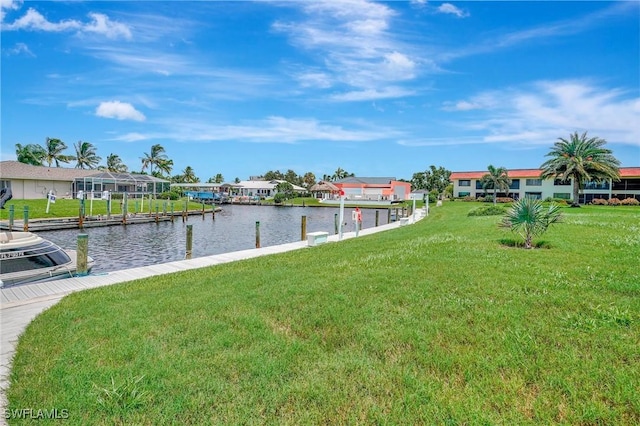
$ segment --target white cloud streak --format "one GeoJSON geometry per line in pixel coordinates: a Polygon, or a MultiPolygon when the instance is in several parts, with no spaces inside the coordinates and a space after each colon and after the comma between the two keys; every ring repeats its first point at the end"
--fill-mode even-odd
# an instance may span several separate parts
{"type": "MultiPolygon", "coordinates": [[[[57,22],[51,22],[35,9],[31,6],[23,16],[10,23],[3,23],[2,28],[3,31],[16,31],[20,30],[31,31],[56,32],[76,31],[79,33],[89,34],[89,33],[101,35],[111,39],[131,39],[132,35],[131,30],[124,24],[112,21],[109,17],[103,14],[95,13],[88,13],[89,19],[88,23],[72,19],[64,20],[57,22]]],[[[5,8],[3,4],[3,20],[5,8]]],[[[15,2],[10,5],[14,8],[15,2]]]]}
{"type": "Polygon", "coordinates": [[[119,101],[109,101],[107,102],[103,102],[97,107],[95,112],[96,116],[106,118],[114,118],[120,120],[124,120],[143,121],[147,118],[142,113],[136,110],[134,106],[128,103],[124,103],[119,101]]]}
{"type": "Polygon", "coordinates": [[[317,70],[305,69],[296,76],[303,87],[310,87],[315,82],[317,88],[322,89],[342,87],[347,93],[367,93],[367,96],[347,96],[335,94],[330,99],[348,101],[376,99],[376,93],[382,95],[377,99],[388,98],[391,93],[401,96],[410,91],[390,90],[388,86],[415,79],[418,66],[408,47],[393,39],[390,28],[395,11],[383,4],[361,0],[349,0],[345,1],[317,2],[302,3],[306,18],[303,22],[278,22],[273,25],[274,30],[288,34],[293,45],[318,55],[317,61],[323,65],[322,78],[310,79],[310,75],[318,76],[317,70]]]}
{"type": "Polygon", "coordinates": [[[458,117],[455,125],[478,135],[477,140],[486,143],[502,143],[506,142],[523,145],[547,145],[558,137],[574,132],[588,131],[611,142],[640,146],[640,98],[631,96],[623,90],[602,88],[582,81],[540,81],[528,88],[510,89],[483,93],[468,100],[449,102],[444,106],[446,110],[473,114],[473,118],[465,122],[465,117],[458,117]]]}
{"type": "Polygon", "coordinates": [[[196,142],[237,141],[255,143],[294,144],[306,141],[341,142],[364,142],[384,139],[390,137],[399,137],[402,133],[390,129],[371,126],[362,126],[350,129],[334,124],[324,123],[314,119],[289,118],[278,116],[272,116],[261,120],[235,125],[225,125],[213,124],[201,121],[183,120],[170,120],[164,123],[166,127],[162,132],[145,134],[133,133],[122,135],[112,140],[131,142],[163,138],[173,139],[177,141],[196,142]]]}
{"type": "Polygon", "coordinates": [[[452,14],[460,18],[468,17],[469,13],[465,11],[464,11],[450,3],[444,3],[438,7],[437,10],[439,13],[448,14],[452,14]]]}

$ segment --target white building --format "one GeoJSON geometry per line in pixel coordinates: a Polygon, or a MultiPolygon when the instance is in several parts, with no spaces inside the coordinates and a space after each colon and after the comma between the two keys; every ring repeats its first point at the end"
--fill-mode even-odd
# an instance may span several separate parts
{"type": "MultiPolygon", "coordinates": [[[[515,169],[508,171],[508,176],[512,181],[508,193],[498,192],[497,197],[503,197],[507,196],[517,199],[526,196],[539,199],[556,198],[570,200],[572,196],[572,181],[562,182],[557,179],[540,179],[541,169],[515,169]]],[[[597,198],[605,199],[616,198],[620,199],[633,198],[640,200],[640,167],[624,167],[619,169],[621,180],[617,182],[587,183],[585,187],[580,193],[580,203],[588,203],[597,198]]],[[[468,197],[476,198],[487,195],[493,195],[493,190],[483,190],[481,179],[489,171],[473,171],[471,172],[453,172],[449,178],[454,184],[453,193],[454,197],[468,197]]]]}

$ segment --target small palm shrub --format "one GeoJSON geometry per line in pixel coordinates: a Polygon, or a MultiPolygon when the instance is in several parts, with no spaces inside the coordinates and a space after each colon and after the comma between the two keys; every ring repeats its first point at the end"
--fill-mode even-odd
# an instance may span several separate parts
{"type": "Polygon", "coordinates": [[[617,206],[621,204],[621,201],[617,198],[612,198],[608,200],[608,204],[613,206],[617,206]]]}
{"type": "Polygon", "coordinates": [[[524,239],[524,246],[527,250],[532,248],[532,241],[534,237],[543,234],[552,223],[560,222],[561,216],[558,205],[552,203],[546,209],[540,200],[535,199],[528,197],[524,197],[515,202],[507,211],[500,225],[502,227],[508,228],[517,233],[524,239]]]}
{"type": "Polygon", "coordinates": [[[623,199],[621,202],[622,205],[627,205],[636,206],[640,205],[640,201],[634,198],[625,198],[627,199],[623,199]]]}

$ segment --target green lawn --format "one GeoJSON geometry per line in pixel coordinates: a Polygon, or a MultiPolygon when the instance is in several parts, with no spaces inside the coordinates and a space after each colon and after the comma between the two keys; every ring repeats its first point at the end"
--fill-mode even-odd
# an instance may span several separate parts
{"type": "Polygon", "coordinates": [[[525,250],[501,245],[499,240],[516,238],[507,230],[498,228],[499,216],[468,217],[466,213],[478,203],[448,202],[418,224],[364,237],[297,251],[154,278],[72,294],[33,321],[20,340],[10,378],[9,409],[68,409],[68,424],[467,424],[604,424],[640,424],[640,266],[640,208],[604,207],[563,208],[564,222],[553,226],[543,237],[545,249],[525,250]]]}
{"type": "MultiPolygon", "coordinates": [[[[23,220],[24,216],[24,207],[28,207],[29,220],[30,219],[73,217],[78,217],[80,209],[80,200],[58,198],[55,203],[49,205],[49,213],[46,213],[47,199],[23,200],[11,200],[5,204],[5,209],[0,209],[0,220],[9,220],[10,205],[13,205],[14,211],[14,220],[23,220]]],[[[91,212],[94,216],[107,214],[107,200],[93,200],[93,207],[90,200],[85,200],[85,215],[89,216],[91,212]]],[[[181,212],[184,208],[185,204],[184,200],[169,201],[163,200],[152,200],[151,212],[155,214],[157,202],[159,213],[163,212],[164,203],[166,202],[167,213],[171,211],[171,203],[174,203],[174,212],[181,212]]],[[[127,209],[129,213],[149,213],[149,200],[146,198],[143,205],[141,200],[128,200],[127,209]]],[[[111,205],[111,214],[118,215],[122,213],[121,200],[112,200],[111,205]]],[[[188,202],[188,210],[202,210],[202,203],[188,202]]],[[[207,211],[211,211],[211,205],[205,205],[207,211]]]]}

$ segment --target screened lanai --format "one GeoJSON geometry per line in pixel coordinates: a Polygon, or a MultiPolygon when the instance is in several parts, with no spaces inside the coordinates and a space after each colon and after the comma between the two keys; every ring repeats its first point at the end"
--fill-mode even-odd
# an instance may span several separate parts
{"type": "Polygon", "coordinates": [[[86,195],[93,191],[96,195],[108,190],[112,194],[120,194],[127,193],[129,198],[136,198],[147,197],[151,194],[155,199],[156,195],[169,190],[170,181],[158,178],[150,175],[126,173],[116,173],[105,171],[87,177],[75,178],[73,185],[73,197],[77,198],[78,191],[83,191],[86,195]]]}

